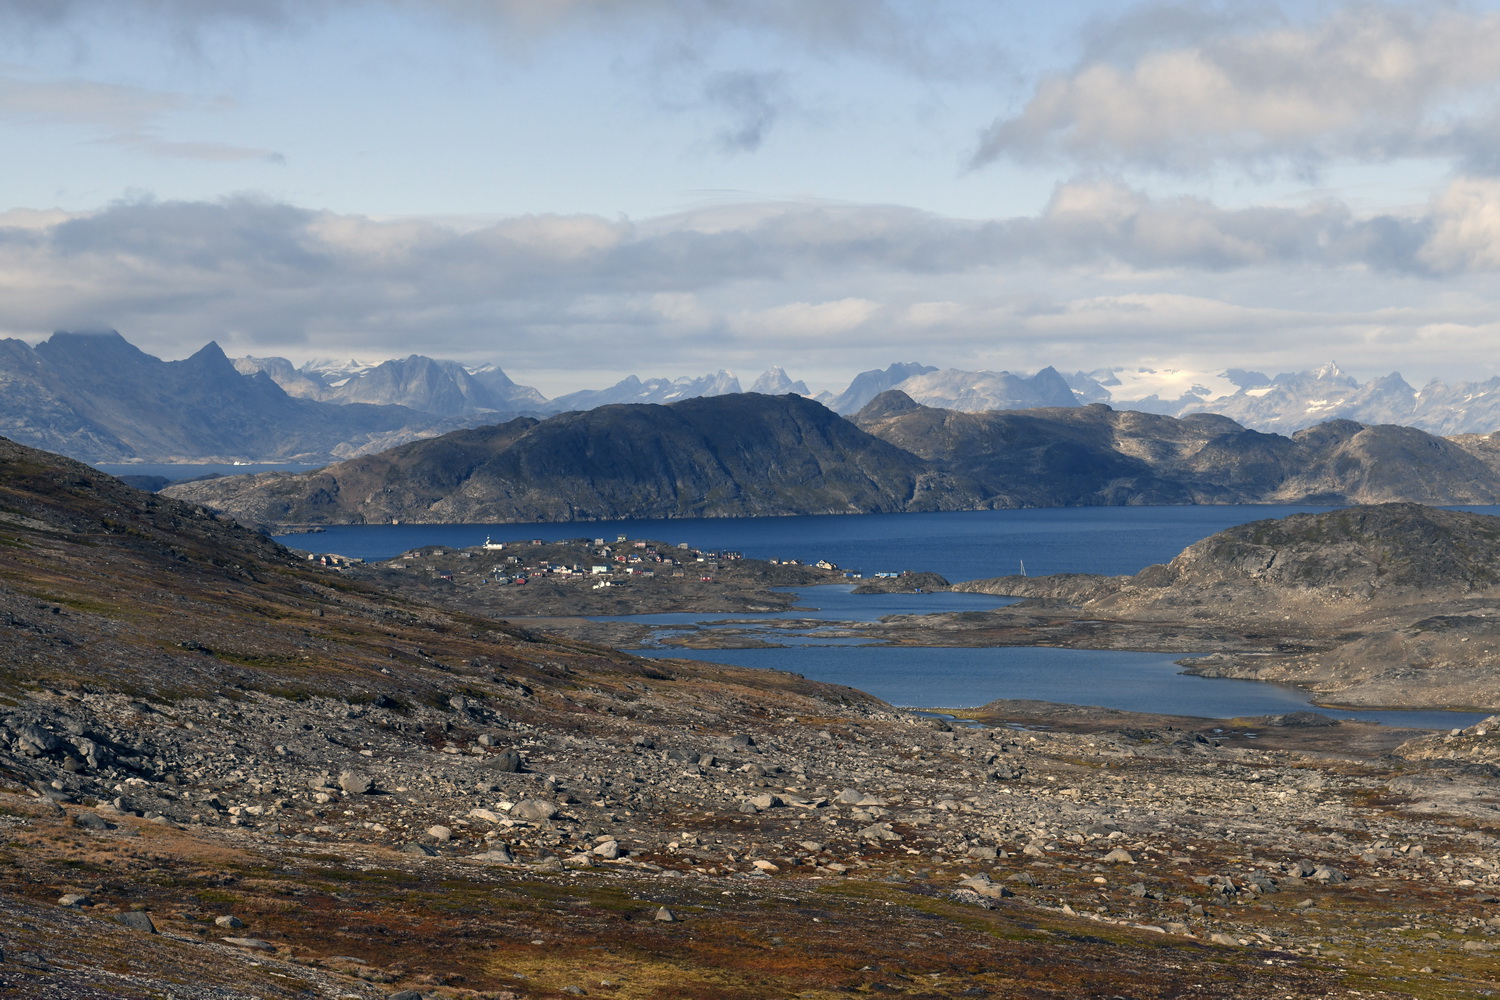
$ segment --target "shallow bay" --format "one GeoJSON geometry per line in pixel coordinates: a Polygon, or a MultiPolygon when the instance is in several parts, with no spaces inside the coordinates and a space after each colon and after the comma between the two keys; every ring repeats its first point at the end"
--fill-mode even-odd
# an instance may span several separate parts
{"type": "MultiPolygon", "coordinates": [[[[953,513],[518,524],[334,526],[316,534],[276,536],[290,546],[374,560],[425,546],[469,547],[483,542],[592,537],[683,541],[704,549],[734,550],[755,558],[825,559],[864,573],[931,570],[954,581],[1015,573],[1023,561],[1030,576],[1067,572],[1127,574],[1170,559],[1188,544],[1235,524],[1326,507],[1227,505],[1213,506],[1052,508],[953,513]]],[[[782,635],[783,648],[645,651],[646,655],[668,655],[792,671],[814,679],[857,687],[900,706],[972,707],[996,699],[1028,699],[1217,718],[1273,714],[1309,708],[1309,698],[1301,690],[1256,682],[1183,676],[1175,654],[1021,647],[995,648],[881,647],[809,635],[782,635]]],[[[817,614],[631,616],[664,626],[708,620],[811,617],[824,620],[871,621],[884,615],[944,612],[955,598],[977,611],[1002,602],[979,595],[856,595],[814,587],[801,604],[825,609],[817,614]]],[[[1482,717],[1471,713],[1326,711],[1331,715],[1405,725],[1444,728],[1467,726],[1482,717]]],[[[1496,515],[1500,506],[1459,508],[1496,515]]]]}

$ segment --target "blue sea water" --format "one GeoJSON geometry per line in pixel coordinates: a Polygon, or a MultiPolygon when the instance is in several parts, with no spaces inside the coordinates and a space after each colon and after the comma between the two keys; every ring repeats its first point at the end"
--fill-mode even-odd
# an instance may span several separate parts
{"type": "Polygon", "coordinates": [[[1234,524],[1329,508],[1277,505],[1044,508],[911,514],[829,515],[756,518],[706,518],[555,523],[438,525],[421,524],[332,526],[319,533],[276,536],[288,546],[368,559],[385,559],[422,546],[469,547],[485,541],[556,540],[590,537],[648,539],[672,543],[685,542],[702,549],[730,549],[755,558],[787,557],[813,561],[824,559],[868,575],[883,571],[919,570],[937,572],[953,581],[1014,574],[1024,562],[1028,575],[1074,572],[1129,575],[1154,562],[1167,561],[1185,546],[1234,524]]]}
{"type": "Polygon", "coordinates": [[[825,682],[849,686],[873,694],[895,705],[928,708],[971,708],[999,699],[1029,699],[1136,711],[1229,719],[1311,710],[1336,718],[1360,719],[1396,726],[1441,729],[1467,727],[1484,718],[1484,714],[1431,711],[1350,711],[1312,707],[1307,694],[1297,688],[1252,681],[1202,678],[1182,673],[1179,654],[1030,647],[961,648],[949,647],[888,647],[822,643],[810,648],[799,644],[782,649],[640,650],[642,654],[784,670],[825,682]]]}
{"type": "Polygon", "coordinates": [[[113,476],[159,476],[174,481],[197,478],[213,475],[227,476],[256,474],[269,471],[304,472],[323,466],[298,463],[209,463],[187,464],[133,463],[97,463],[94,467],[113,476]]]}
{"type": "MultiPolygon", "coordinates": [[[[757,558],[825,559],[868,575],[883,571],[934,571],[954,581],[1017,573],[1023,563],[1029,575],[1075,572],[1127,574],[1170,559],[1190,543],[1239,523],[1328,508],[1303,506],[1227,505],[1212,506],[1048,508],[954,513],[650,520],[553,524],[387,525],[334,526],[318,533],[276,536],[287,546],[374,560],[429,546],[470,547],[483,542],[627,536],[738,552],[757,558]]],[[[974,648],[882,647],[818,635],[816,629],[781,638],[785,648],[694,651],[673,649],[670,655],[797,672],[810,678],[855,687],[902,706],[972,707],[999,698],[1030,699],[1221,718],[1271,714],[1309,708],[1308,697],[1297,689],[1254,682],[1190,677],[1174,662],[1180,655],[1026,647],[974,648]]],[[[989,608],[1001,602],[981,594],[857,595],[812,587],[803,604],[824,609],[812,614],[799,609],[790,616],[852,621],[875,620],[883,615],[989,608]]],[[[1467,713],[1419,712],[1324,712],[1330,715],[1433,728],[1466,727],[1483,716],[1467,713]]],[[[686,625],[706,619],[698,615],[645,616],[656,625],[686,625]]],[[[1458,508],[1500,515],[1497,505],[1458,508]]],[[[718,615],[708,619],[753,619],[747,615],[718,615]]]]}

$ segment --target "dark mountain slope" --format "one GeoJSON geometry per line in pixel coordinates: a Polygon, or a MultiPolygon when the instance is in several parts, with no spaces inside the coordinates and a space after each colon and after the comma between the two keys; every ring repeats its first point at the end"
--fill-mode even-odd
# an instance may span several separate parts
{"type": "Polygon", "coordinates": [[[1322,504],[1408,500],[1432,503],[1486,503],[1500,496],[1500,475],[1457,445],[1408,428],[1332,422],[1288,438],[1249,431],[1223,416],[1203,415],[1175,418],[1102,406],[970,413],[924,407],[894,389],[878,396],[851,423],[804,397],[735,394],[662,405],[621,405],[464,431],[299,476],[276,474],[176,485],[170,491],[258,524],[515,521],[982,509],[991,507],[1138,504],[1299,502],[1322,504]]]}
{"type": "Polygon", "coordinates": [[[461,431],[299,476],[273,474],[175,486],[172,495],[201,501],[255,523],[342,523],[347,522],[585,520],[630,517],[740,516],[951,509],[970,509],[984,502],[975,488],[894,446],[870,436],[815,402],[796,396],[732,395],[691,399],[669,405],[618,405],[565,414],[540,422],[523,418],[499,426],[461,431]]]}
{"type": "Polygon", "coordinates": [[[1177,418],[1092,404],[1087,407],[972,413],[924,407],[894,389],[876,398],[854,418],[864,430],[983,485],[997,504],[1047,505],[1260,502],[1371,503],[1401,500],[1430,503],[1490,503],[1500,496],[1500,474],[1456,444],[1411,428],[1332,421],[1287,437],[1251,431],[1220,415],[1198,414],[1177,418]]]}
{"type": "Polygon", "coordinates": [[[1000,505],[1057,506],[1088,504],[1226,502],[1238,499],[1234,491],[1221,485],[1210,469],[1192,469],[1187,461],[1228,430],[1244,430],[1224,418],[1205,417],[1181,420],[1131,411],[1115,411],[1096,403],[1088,407],[971,413],[920,406],[899,390],[879,395],[853,419],[863,430],[983,484],[1000,505]]]}
{"type": "MultiPolygon", "coordinates": [[[[628,656],[574,642],[544,638],[496,621],[435,609],[320,569],[267,538],[195,505],[136,490],[86,465],[0,440],[0,693],[53,684],[128,691],[159,700],[249,690],[286,696],[298,692],[367,700],[385,695],[409,703],[489,679],[496,670],[508,671],[500,690],[513,695],[519,681],[534,688],[530,707],[540,710],[556,677],[575,672],[605,686],[640,677],[644,668],[628,656]]],[[[766,675],[766,682],[784,687],[784,680],[766,675]]]]}
{"type": "Polygon", "coordinates": [[[111,430],[86,415],[61,376],[26,343],[15,339],[0,340],[0,429],[15,439],[46,449],[71,452],[81,456],[129,456],[132,449],[111,430]]]}

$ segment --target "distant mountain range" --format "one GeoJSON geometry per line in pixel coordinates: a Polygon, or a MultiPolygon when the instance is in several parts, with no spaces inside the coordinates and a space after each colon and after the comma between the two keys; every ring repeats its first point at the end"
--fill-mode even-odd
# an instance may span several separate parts
{"type": "Polygon", "coordinates": [[[164,362],[135,348],[117,333],[90,334],[60,332],[33,348],[20,340],[0,340],[0,434],[18,442],[93,462],[254,461],[325,462],[436,434],[463,424],[401,406],[341,405],[291,397],[270,376],[242,376],[214,342],[182,361],[164,362]]]}
{"type": "Polygon", "coordinates": [[[1222,416],[1145,414],[1098,405],[971,413],[922,406],[897,389],[878,395],[851,420],[798,395],[733,394],[660,404],[621,404],[451,433],[299,475],[275,473],[173,485],[166,492],[262,525],[415,522],[459,523],[987,509],[996,507],[1263,502],[1334,504],[1411,500],[1429,503],[1493,503],[1500,495],[1500,475],[1486,454],[1412,428],[1333,421],[1288,437],[1252,431],[1222,416]]]}
{"type": "Polygon", "coordinates": [[[1112,406],[1181,416],[1192,413],[1220,413],[1254,429],[1287,433],[1339,418],[1367,424],[1400,424],[1442,435],[1471,433],[1488,434],[1500,429],[1500,377],[1450,384],[1434,380],[1419,389],[1411,386],[1397,372],[1361,383],[1330,362],[1315,370],[1274,375],[1234,368],[1216,373],[1115,369],[1073,374],[1067,381],[1082,401],[1108,403],[1112,406]]]}
{"type": "Polygon", "coordinates": [[[469,368],[455,361],[441,361],[413,354],[405,359],[374,363],[313,361],[296,368],[287,359],[246,357],[233,360],[234,368],[244,375],[266,374],[290,395],[332,403],[364,403],[380,405],[398,405],[439,416],[457,416],[481,413],[513,413],[536,410],[546,405],[545,397],[532,387],[517,385],[498,366],[486,365],[469,368]]]}
{"type": "MultiPolygon", "coordinates": [[[[899,366],[905,378],[894,379],[881,372],[865,372],[854,380],[899,389],[924,405],[970,412],[1105,403],[1115,408],[1177,416],[1208,412],[1228,416],[1249,429],[1290,433],[1331,420],[1351,420],[1366,424],[1399,424],[1442,435],[1488,434],[1500,429],[1500,377],[1449,385],[1435,380],[1416,390],[1396,372],[1361,384],[1331,362],[1315,370],[1274,375],[1234,368],[1212,372],[1141,368],[1100,369],[1063,376],[1048,367],[1028,378],[1004,372],[942,371],[914,365],[899,366]]],[[[854,413],[872,397],[846,393],[821,399],[841,414],[854,413]]]]}
{"type": "MultiPolygon", "coordinates": [[[[93,462],[334,461],[460,428],[620,404],[667,403],[741,393],[741,381],[726,369],[696,377],[644,378],[632,375],[607,388],[579,390],[550,400],[534,388],[516,383],[496,363],[468,364],[416,355],[385,361],[310,361],[299,366],[282,357],[227,359],[214,343],[184,361],[164,362],[131,346],[118,333],[57,333],[33,348],[20,340],[0,340],[0,435],[93,462]]],[[[1400,424],[1443,435],[1488,434],[1500,428],[1500,377],[1451,385],[1434,381],[1416,390],[1395,373],[1362,384],[1332,364],[1310,371],[1274,375],[1234,368],[1215,372],[1117,367],[1064,375],[1050,366],[1032,374],[946,369],[906,361],[857,374],[843,391],[810,393],[806,384],[774,365],[750,384],[752,393],[809,397],[845,416],[856,414],[880,393],[897,388],[920,405],[973,413],[1106,404],[1114,408],[1182,417],[1201,412],[1226,415],[1245,428],[1286,434],[1338,418],[1366,424],[1400,424]]]]}

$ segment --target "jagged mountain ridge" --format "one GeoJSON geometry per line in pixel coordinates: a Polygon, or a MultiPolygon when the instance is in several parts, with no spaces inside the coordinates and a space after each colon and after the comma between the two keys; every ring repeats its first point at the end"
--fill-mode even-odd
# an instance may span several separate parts
{"type": "Polygon", "coordinates": [[[862,372],[853,379],[845,390],[837,395],[829,394],[817,398],[835,412],[846,416],[857,412],[883,391],[894,388],[911,377],[936,372],[936,368],[912,362],[894,363],[883,370],[871,370],[862,372]]]}
{"type": "Polygon", "coordinates": [[[117,333],[78,333],[59,331],[33,348],[18,340],[4,341],[0,356],[0,433],[21,443],[46,448],[94,462],[238,460],[319,462],[386,447],[453,427],[441,419],[398,406],[340,406],[291,397],[265,373],[247,377],[238,372],[214,342],[185,360],[166,362],[137,349],[117,333]]]}
{"type": "MultiPolygon", "coordinates": [[[[1490,433],[1500,429],[1500,375],[1484,381],[1449,384],[1433,380],[1418,390],[1394,372],[1361,384],[1331,362],[1312,370],[1267,375],[1248,369],[1201,370],[1116,367],[1062,374],[1048,366],[1029,376],[1003,372],[945,369],[909,362],[859,373],[842,392],[809,393],[804,382],[793,382],[780,366],[773,366],[753,384],[750,391],[776,394],[789,391],[812,396],[842,415],[853,415],[883,390],[899,388],[924,405],[970,412],[1105,403],[1113,407],[1174,416],[1215,412],[1256,430],[1290,433],[1328,420],[1347,419],[1369,424],[1398,423],[1437,434],[1490,433]]],[[[547,413],[621,402],[663,402],[740,390],[727,371],[715,375],[644,380],[632,375],[609,389],[577,391],[550,403],[537,399],[512,407],[517,412],[547,413]]],[[[300,376],[286,363],[271,373],[293,394],[299,394],[300,376]]],[[[352,382],[375,365],[352,363],[339,371],[352,382]]]]}
{"type": "Polygon", "coordinates": [[[296,368],[288,359],[240,357],[232,362],[242,374],[266,373],[291,395],[335,403],[366,403],[403,406],[433,415],[453,417],[480,414],[540,412],[547,400],[534,388],[515,383],[498,366],[487,364],[470,368],[455,361],[438,360],[414,354],[407,357],[374,363],[353,361],[343,363],[313,361],[296,368]]]}
{"type": "Polygon", "coordinates": [[[1047,367],[1030,376],[1017,375],[1007,371],[995,372],[988,371],[972,372],[950,369],[913,375],[895,387],[920,404],[970,412],[1078,406],[1077,398],[1062,376],[1053,368],[1047,367]]]}
{"type": "Polygon", "coordinates": [[[749,392],[767,395],[777,395],[792,393],[803,396],[812,396],[804,381],[799,380],[793,381],[781,366],[775,365],[762,374],[750,387],[749,392]]]}
{"type": "Polygon", "coordinates": [[[597,390],[583,390],[557,397],[547,405],[548,412],[562,412],[593,409],[599,406],[632,403],[668,403],[686,399],[717,396],[742,392],[738,379],[732,372],[722,370],[696,378],[684,377],[675,379],[653,378],[643,380],[632,374],[609,388],[597,390]]]}
{"type": "MultiPolygon", "coordinates": [[[[620,402],[663,402],[740,392],[740,381],[728,370],[696,378],[646,379],[630,376],[609,389],[580,391],[549,401],[533,388],[515,383],[495,364],[472,366],[415,355],[385,362],[309,362],[299,367],[282,358],[239,358],[231,364],[244,380],[232,380],[216,344],[181,362],[161,362],[113,334],[58,334],[34,348],[18,340],[0,341],[0,434],[93,461],[331,461],[509,415],[541,415],[620,402]],[[307,410],[297,401],[370,406],[367,410],[307,410]]],[[[1179,416],[1208,412],[1229,416],[1244,427],[1287,433],[1334,419],[1400,424],[1449,435],[1488,433],[1500,426],[1500,377],[1450,386],[1436,381],[1416,390],[1396,373],[1361,384],[1331,364],[1315,371],[1265,375],[1236,368],[1216,373],[1145,369],[1106,369],[1064,376],[1047,367],[1030,376],[1001,372],[970,372],[905,363],[859,374],[841,394],[819,393],[815,398],[850,416],[887,388],[900,387],[919,402],[936,408],[979,412],[1104,402],[1120,409],[1179,416]]],[[[808,395],[806,386],[775,365],[757,379],[752,390],[808,395]]]]}
{"type": "Polygon", "coordinates": [[[1311,371],[1280,373],[1269,379],[1260,373],[1235,368],[1216,373],[1110,369],[1071,375],[1068,381],[1080,399],[1126,408],[1184,416],[1191,413],[1217,413],[1259,430],[1289,433],[1331,420],[1347,419],[1369,424],[1395,423],[1446,436],[1471,433],[1488,434],[1500,429],[1500,378],[1449,384],[1434,380],[1417,389],[1395,372],[1361,383],[1331,362],[1311,371]],[[1160,393],[1164,386],[1182,389],[1176,397],[1160,393]]]}
{"type": "MultiPolygon", "coordinates": [[[[622,403],[666,403],[691,398],[742,392],[741,383],[733,373],[724,369],[698,377],[646,378],[630,375],[608,388],[580,390],[549,400],[533,387],[517,384],[495,363],[472,365],[415,355],[379,362],[315,360],[297,366],[285,358],[238,357],[233,363],[242,374],[267,373],[291,395],[338,403],[363,402],[399,405],[442,416],[544,415],[622,403]]],[[[755,381],[749,391],[771,395],[791,393],[812,395],[804,381],[791,379],[782,366],[772,366],[755,381]]]]}

